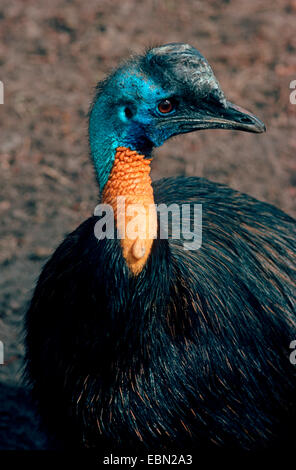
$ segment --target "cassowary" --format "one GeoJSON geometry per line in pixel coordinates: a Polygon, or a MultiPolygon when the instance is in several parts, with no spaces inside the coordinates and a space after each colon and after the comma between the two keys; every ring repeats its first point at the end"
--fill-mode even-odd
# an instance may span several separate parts
{"type": "Polygon", "coordinates": [[[89,135],[90,149],[100,189],[100,203],[114,211],[108,217],[102,212],[89,218],[64,240],[43,269],[26,316],[26,373],[43,422],[64,446],[98,449],[102,446],[118,449],[253,449],[275,448],[292,441],[295,418],[296,390],[295,368],[289,360],[291,340],[296,339],[295,294],[295,221],[277,208],[222,185],[197,177],[166,178],[152,183],[149,175],[153,149],[175,135],[210,128],[234,129],[259,133],[265,130],[264,124],[252,114],[227,101],[206,59],[193,46],[175,43],[149,49],[144,55],[133,57],[114,71],[98,87],[89,115],[89,135]],[[185,249],[186,236],[174,237],[173,230],[181,221],[172,217],[166,231],[161,225],[159,212],[146,210],[161,204],[190,205],[189,222],[193,224],[194,205],[202,206],[202,240],[198,249],[185,249]],[[129,210],[135,204],[145,209],[137,217],[143,236],[131,237],[125,228],[132,219],[129,210]],[[115,237],[107,237],[102,226],[113,218],[115,237]],[[119,198],[124,198],[125,206],[116,205],[119,198]],[[97,223],[102,227],[101,235],[96,234],[97,223]]]}

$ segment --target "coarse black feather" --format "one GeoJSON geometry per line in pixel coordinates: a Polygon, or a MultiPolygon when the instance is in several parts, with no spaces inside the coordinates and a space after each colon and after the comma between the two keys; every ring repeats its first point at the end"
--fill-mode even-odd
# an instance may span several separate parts
{"type": "Polygon", "coordinates": [[[289,361],[289,344],[296,336],[295,307],[295,221],[276,208],[219,184],[200,178],[179,178],[161,180],[153,184],[155,203],[197,203],[203,206],[203,236],[201,249],[194,251],[184,251],[181,240],[156,238],[147,264],[138,276],[130,276],[118,240],[96,240],[94,226],[98,218],[92,216],[66,238],[46,265],[39,279],[26,319],[26,349],[27,375],[45,424],[66,445],[96,448],[102,443],[106,448],[159,449],[201,449],[217,447],[251,449],[289,445],[293,439],[296,385],[295,368],[289,361]]]}

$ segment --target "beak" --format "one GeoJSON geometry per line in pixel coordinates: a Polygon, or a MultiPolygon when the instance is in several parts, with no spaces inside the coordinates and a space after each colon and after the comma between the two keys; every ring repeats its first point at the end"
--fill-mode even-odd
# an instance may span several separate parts
{"type": "MultiPolygon", "coordinates": [[[[257,117],[245,109],[230,102],[226,101],[225,111],[223,110],[221,114],[221,117],[216,120],[221,124],[221,128],[224,128],[224,123],[226,128],[240,130],[248,132],[258,133],[262,133],[266,131],[266,127],[264,123],[257,117]]],[[[213,116],[213,121],[214,123],[217,117],[213,116]]]]}
{"type": "Polygon", "coordinates": [[[220,105],[222,104],[211,103],[197,111],[192,110],[189,115],[187,115],[186,119],[175,119],[178,121],[180,132],[185,133],[194,131],[200,129],[210,129],[215,128],[239,130],[248,132],[259,133],[265,132],[266,128],[263,122],[258,118],[245,109],[234,104],[226,100],[225,106],[220,105]]]}

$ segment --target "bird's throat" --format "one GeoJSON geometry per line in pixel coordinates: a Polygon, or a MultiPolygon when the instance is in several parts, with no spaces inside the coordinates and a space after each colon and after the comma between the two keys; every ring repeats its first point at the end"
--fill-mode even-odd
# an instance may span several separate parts
{"type": "Polygon", "coordinates": [[[117,230],[120,235],[122,251],[123,256],[131,272],[135,275],[139,274],[144,267],[150,254],[154,238],[156,238],[157,230],[157,220],[150,174],[151,168],[150,166],[151,160],[140,154],[125,147],[118,147],[116,151],[114,163],[109,177],[104,189],[101,202],[111,205],[113,209],[117,230]]]}

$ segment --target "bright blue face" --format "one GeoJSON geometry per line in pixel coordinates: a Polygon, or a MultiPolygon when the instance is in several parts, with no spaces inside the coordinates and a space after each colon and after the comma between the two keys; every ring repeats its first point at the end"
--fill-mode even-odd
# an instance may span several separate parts
{"type": "Polygon", "coordinates": [[[94,105],[91,112],[89,128],[91,152],[93,157],[97,174],[101,188],[106,184],[113,162],[117,146],[125,146],[145,154],[150,154],[152,147],[161,145],[172,135],[176,133],[176,127],[170,124],[170,119],[176,111],[175,107],[167,108],[163,114],[159,109],[161,103],[171,96],[172,92],[164,90],[151,79],[135,69],[122,69],[117,72],[105,86],[94,105]]]}

